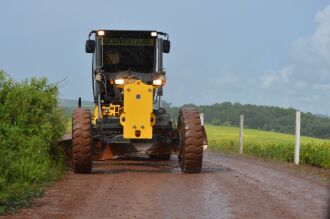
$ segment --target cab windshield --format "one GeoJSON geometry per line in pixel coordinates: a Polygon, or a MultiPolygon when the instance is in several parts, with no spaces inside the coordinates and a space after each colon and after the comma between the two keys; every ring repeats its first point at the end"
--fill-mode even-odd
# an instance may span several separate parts
{"type": "Polygon", "coordinates": [[[130,70],[135,72],[148,73],[153,72],[155,63],[155,38],[102,38],[101,43],[103,50],[103,65],[105,70],[109,72],[117,72],[130,70]]]}

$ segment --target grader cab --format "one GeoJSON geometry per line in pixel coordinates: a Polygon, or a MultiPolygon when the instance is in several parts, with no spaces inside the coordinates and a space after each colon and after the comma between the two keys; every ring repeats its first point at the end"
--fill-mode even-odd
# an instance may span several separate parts
{"type": "Polygon", "coordinates": [[[163,67],[163,53],[170,53],[170,43],[168,34],[162,32],[152,31],[97,30],[90,32],[85,48],[86,52],[92,54],[92,84],[95,107],[91,114],[90,109],[82,108],[80,99],[78,108],[74,110],[72,121],[72,156],[74,173],[88,173],[92,171],[93,160],[103,160],[110,159],[114,156],[149,156],[154,159],[163,160],[169,160],[173,153],[178,155],[180,166],[184,173],[199,173],[202,167],[203,151],[207,144],[207,137],[198,110],[193,108],[181,108],[179,117],[176,126],[165,109],[161,107],[161,99],[166,81],[166,73],[163,67]]]}

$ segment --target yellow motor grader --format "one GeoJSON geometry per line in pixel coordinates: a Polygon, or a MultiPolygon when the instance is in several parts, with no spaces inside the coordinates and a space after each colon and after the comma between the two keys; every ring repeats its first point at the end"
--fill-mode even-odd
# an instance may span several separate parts
{"type": "Polygon", "coordinates": [[[181,108],[176,126],[170,116],[161,105],[161,99],[166,81],[166,73],[163,67],[163,54],[170,52],[170,43],[168,34],[156,31],[93,30],[89,34],[85,48],[86,52],[92,54],[92,82],[95,107],[91,114],[90,109],[81,107],[81,98],[78,102],[78,107],[74,110],[72,120],[72,152],[73,168],[75,173],[88,173],[92,171],[93,160],[105,160],[117,156],[132,156],[142,155],[159,160],[169,160],[173,153],[177,154],[182,172],[187,173],[198,173],[202,170],[203,150],[208,142],[198,109],[192,108],[181,108]]]}

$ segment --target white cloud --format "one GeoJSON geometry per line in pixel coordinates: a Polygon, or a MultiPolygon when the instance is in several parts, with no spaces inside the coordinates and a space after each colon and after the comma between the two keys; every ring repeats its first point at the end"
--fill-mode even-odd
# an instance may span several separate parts
{"type": "Polygon", "coordinates": [[[268,72],[261,76],[259,86],[262,92],[258,94],[259,98],[270,104],[273,103],[277,105],[290,106],[306,111],[311,111],[315,113],[320,113],[329,114],[330,104],[326,100],[330,99],[330,4],[322,10],[316,13],[315,18],[316,27],[314,32],[309,36],[305,37],[301,37],[294,41],[291,46],[289,52],[289,57],[285,66],[281,70],[268,72]]]}
{"type": "Polygon", "coordinates": [[[308,83],[304,81],[298,81],[296,82],[295,83],[295,87],[299,89],[302,89],[307,87],[308,85],[308,83]]]}
{"type": "Polygon", "coordinates": [[[180,104],[190,102],[205,103],[209,103],[225,101],[235,101],[245,103],[251,103],[290,107],[298,108],[304,111],[309,111],[316,113],[330,114],[330,103],[326,100],[330,100],[330,5],[315,14],[315,30],[308,36],[299,37],[293,41],[287,52],[286,60],[282,60],[284,64],[275,69],[270,69],[258,78],[247,68],[245,72],[240,72],[239,68],[228,66],[213,72],[203,72],[202,69],[196,70],[193,75],[189,72],[185,73],[185,68],[184,66],[178,75],[170,76],[180,83],[171,85],[169,91],[176,89],[175,93],[169,92],[173,99],[177,99],[180,95],[180,104]],[[195,79],[198,75],[198,80],[195,79]],[[183,85],[182,81],[186,82],[183,85]]]}
{"type": "Polygon", "coordinates": [[[294,66],[290,65],[291,66],[287,66],[280,70],[281,71],[277,73],[275,72],[271,72],[266,74],[261,77],[261,86],[264,88],[269,88],[276,87],[287,84],[290,82],[290,78],[294,71],[294,66]]]}
{"type": "Polygon", "coordinates": [[[262,86],[266,88],[267,88],[271,86],[279,81],[278,75],[277,75],[273,73],[268,73],[270,74],[263,75],[261,79],[262,83],[262,86]]]}
{"type": "Polygon", "coordinates": [[[296,40],[293,44],[291,49],[290,60],[297,68],[297,74],[295,74],[296,79],[300,77],[307,79],[313,83],[319,83],[320,80],[330,82],[330,20],[330,4],[323,10],[316,13],[315,20],[317,26],[313,34],[309,37],[302,37],[296,40]]]}
{"type": "Polygon", "coordinates": [[[330,84],[314,84],[313,87],[314,88],[319,90],[330,91],[330,84]]]}
{"type": "Polygon", "coordinates": [[[330,60],[328,59],[330,56],[330,26],[329,28],[330,20],[330,5],[328,5],[323,11],[319,11],[316,16],[315,19],[318,24],[317,30],[316,30],[314,34],[309,40],[311,45],[319,56],[325,58],[325,60],[329,62],[330,60]]]}

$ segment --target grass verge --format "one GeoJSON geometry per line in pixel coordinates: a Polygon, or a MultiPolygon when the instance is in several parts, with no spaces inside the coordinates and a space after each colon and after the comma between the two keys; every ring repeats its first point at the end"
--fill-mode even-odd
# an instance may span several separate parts
{"type": "MultiPolygon", "coordinates": [[[[293,135],[271,132],[249,129],[244,129],[244,154],[265,158],[292,162],[294,155],[294,148],[295,136],[293,135]]],[[[330,140],[313,138],[302,136],[301,138],[300,161],[303,164],[307,164],[330,169],[330,140]]],[[[207,132],[210,149],[232,153],[239,153],[239,128],[233,127],[229,127],[206,125],[205,127],[207,132]]]]}

